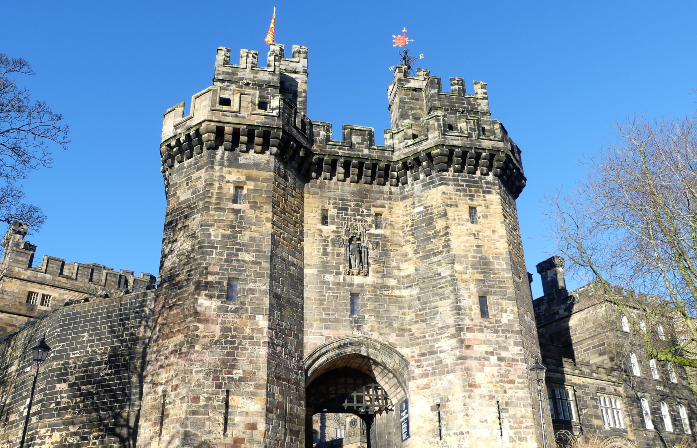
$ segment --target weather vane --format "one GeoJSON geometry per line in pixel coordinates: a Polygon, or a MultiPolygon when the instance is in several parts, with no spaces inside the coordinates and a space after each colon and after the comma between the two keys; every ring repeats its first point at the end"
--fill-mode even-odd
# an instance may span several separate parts
{"type": "MultiPolygon", "coordinates": [[[[409,39],[406,35],[407,29],[403,27],[402,35],[393,35],[394,42],[393,45],[395,47],[405,47],[403,50],[399,51],[400,59],[400,65],[405,66],[406,70],[409,75],[413,75],[413,64],[418,58],[409,55],[409,51],[406,47],[407,44],[415,41],[413,39],[409,39]]],[[[394,71],[395,65],[388,68],[390,71],[394,71]]],[[[418,59],[423,59],[424,55],[420,53],[418,59]]]]}

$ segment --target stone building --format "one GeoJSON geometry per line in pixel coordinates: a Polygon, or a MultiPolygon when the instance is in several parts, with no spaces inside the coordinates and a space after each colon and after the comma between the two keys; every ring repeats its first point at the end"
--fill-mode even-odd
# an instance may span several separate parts
{"type": "MultiPolygon", "coordinates": [[[[539,304],[534,308],[525,267],[515,201],[525,185],[520,151],[501,123],[491,118],[486,83],[474,82],[474,94],[467,94],[463,78],[450,78],[450,92],[443,91],[441,79],[420,68],[413,77],[398,65],[387,93],[392,127],[384,132],[385,146],[375,145],[373,128],[343,125],[341,142],[332,140],[332,124],[307,118],[307,47],[295,46],[287,59],[282,45],[271,44],[265,68],[258,65],[258,52],[241,50],[239,64],[231,64],[229,48],[218,48],[212,86],[193,96],[187,116],[183,102],[165,112],[160,151],[167,208],[157,289],[151,276],[45,257],[42,267],[32,267],[33,245],[23,240],[27,230],[18,223],[9,230],[3,242],[0,321],[7,336],[0,346],[0,447],[17,447],[26,427],[26,446],[251,447],[312,447],[313,443],[359,447],[542,447],[543,423],[551,447],[554,426],[546,399],[540,413],[537,387],[528,369],[540,355],[550,363],[550,385],[567,384],[563,347],[540,354],[537,324],[545,333],[556,320],[541,315],[539,304]],[[35,386],[29,348],[43,338],[53,348],[47,360],[40,365],[35,386]],[[333,419],[334,437],[317,438],[314,423],[333,419]],[[28,404],[34,390],[31,413],[25,426],[28,404]],[[551,367],[560,352],[561,367],[551,367]]],[[[544,350],[554,346],[542,337],[544,350]]],[[[577,375],[590,381],[595,373],[577,375]]]]}
{"type": "MultiPolygon", "coordinates": [[[[537,271],[541,274],[544,296],[533,301],[543,362],[548,368],[546,382],[554,429],[560,442],[582,437],[602,439],[608,447],[637,448],[685,446],[697,446],[694,434],[697,403],[684,368],[648,359],[641,334],[632,327],[629,320],[604,293],[600,285],[590,284],[571,292],[567,292],[564,279],[564,259],[553,257],[537,265],[537,271]]],[[[636,306],[634,293],[617,288],[625,307],[635,313],[634,319],[642,329],[646,326],[636,306]]],[[[648,331],[660,339],[676,339],[672,323],[665,322],[648,331]]],[[[646,301],[646,296],[639,295],[636,299],[646,301]]]]}

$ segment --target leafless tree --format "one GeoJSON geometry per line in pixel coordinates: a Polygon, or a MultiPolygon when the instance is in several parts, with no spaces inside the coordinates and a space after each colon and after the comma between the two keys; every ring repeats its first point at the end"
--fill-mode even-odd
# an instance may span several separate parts
{"type": "Polygon", "coordinates": [[[614,125],[615,138],[597,155],[584,163],[586,176],[575,188],[548,198],[549,215],[552,219],[551,235],[556,237],[558,248],[570,262],[571,270],[601,285],[606,295],[612,299],[643,339],[648,357],[689,367],[697,367],[697,257],[697,115],[679,120],[667,119],[652,121],[639,117],[614,125]],[[648,294],[649,300],[643,295],[624,295],[612,289],[614,284],[648,294]],[[667,321],[673,322],[678,331],[677,336],[667,332],[667,321]]]}
{"type": "Polygon", "coordinates": [[[54,113],[44,101],[32,101],[29,90],[17,86],[14,77],[21,75],[30,76],[34,74],[28,62],[20,58],[11,58],[0,52],[0,221],[10,224],[15,220],[28,223],[31,229],[37,229],[45,219],[39,207],[23,202],[24,193],[19,181],[25,179],[30,172],[41,167],[50,167],[52,162],[49,144],[54,144],[66,150],[68,143],[68,126],[62,123],[62,115],[54,113]]]}

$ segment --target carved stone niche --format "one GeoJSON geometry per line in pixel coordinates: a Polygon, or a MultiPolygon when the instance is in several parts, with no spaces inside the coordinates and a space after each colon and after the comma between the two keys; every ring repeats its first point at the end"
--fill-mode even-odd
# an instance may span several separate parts
{"type": "Polygon", "coordinates": [[[344,275],[362,275],[367,276],[369,272],[369,263],[368,259],[369,247],[367,237],[367,231],[365,225],[353,224],[346,224],[344,228],[344,238],[337,237],[333,239],[336,246],[345,247],[345,258],[344,275]]]}

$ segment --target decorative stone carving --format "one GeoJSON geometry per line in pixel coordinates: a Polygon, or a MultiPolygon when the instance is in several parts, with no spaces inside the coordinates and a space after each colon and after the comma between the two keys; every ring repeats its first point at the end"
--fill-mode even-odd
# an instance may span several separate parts
{"type": "Polygon", "coordinates": [[[362,275],[367,276],[369,271],[367,231],[364,225],[354,224],[347,224],[344,229],[345,261],[345,266],[344,273],[347,275],[362,275]]]}

